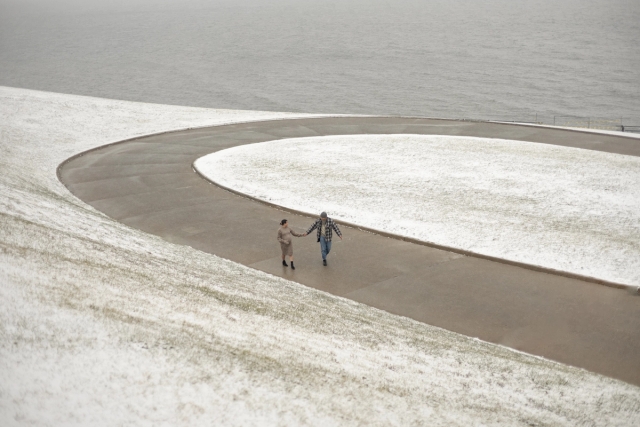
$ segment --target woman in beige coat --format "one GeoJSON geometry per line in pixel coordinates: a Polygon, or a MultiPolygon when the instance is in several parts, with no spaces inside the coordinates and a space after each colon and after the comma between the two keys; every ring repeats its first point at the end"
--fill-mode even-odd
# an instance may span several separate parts
{"type": "Polygon", "coordinates": [[[285,256],[289,256],[292,270],[295,270],[293,255],[293,251],[292,236],[301,237],[302,234],[297,233],[289,228],[287,220],[283,219],[280,224],[281,226],[277,234],[277,239],[280,243],[281,248],[282,252],[282,262],[283,266],[287,267],[288,265],[285,260],[285,256]]]}

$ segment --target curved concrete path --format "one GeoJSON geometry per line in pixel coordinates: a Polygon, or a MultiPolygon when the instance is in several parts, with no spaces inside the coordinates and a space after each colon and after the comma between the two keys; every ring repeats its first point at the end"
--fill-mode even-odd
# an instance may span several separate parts
{"type": "Polygon", "coordinates": [[[318,245],[312,237],[295,241],[297,271],[281,267],[279,248],[275,236],[280,219],[287,217],[294,228],[301,231],[311,223],[311,218],[282,211],[224,190],[203,179],[192,170],[192,163],[199,157],[228,147],[283,138],[349,134],[437,134],[502,138],[546,143],[640,156],[640,140],[582,132],[505,124],[407,118],[344,117],[282,120],[221,126],[149,136],[104,147],[70,159],[59,167],[59,177],[73,194],[114,219],[172,242],[191,246],[272,274],[423,322],[491,342],[497,343],[640,385],[640,298],[626,291],[592,283],[402,241],[350,228],[343,228],[345,241],[335,241],[327,268],[321,265],[318,245]]]}

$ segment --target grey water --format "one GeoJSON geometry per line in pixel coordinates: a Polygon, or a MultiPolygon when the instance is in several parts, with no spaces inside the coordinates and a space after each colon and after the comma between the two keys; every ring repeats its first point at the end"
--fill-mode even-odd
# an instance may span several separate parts
{"type": "Polygon", "coordinates": [[[640,0],[341,0],[108,0],[0,0],[0,85],[127,100],[206,107],[300,112],[414,115],[433,117],[549,121],[555,116],[576,116],[614,119],[628,125],[640,125],[640,0]]]}

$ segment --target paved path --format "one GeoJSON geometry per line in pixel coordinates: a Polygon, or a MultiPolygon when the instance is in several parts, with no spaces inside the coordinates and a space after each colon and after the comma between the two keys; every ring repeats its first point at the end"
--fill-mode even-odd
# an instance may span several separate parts
{"type": "Polygon", "coordinates": [[[556,144],[640,156],[640,141],[620,137],[515,125],[406,118],[323,118],[268,121],[214,127],[146,137],[98,149],[72,159],[59,168],[60,180],[78,197],[118,221],[176,243],[183,244],[319,289],[436,326],[545,357],[640,385],[640,298],[626,291],[389,238],[350,228],[344,229],[345,241],[334,243],[328,267],[322,267],[317,243],[313,237],[295,240],[297,270],[284,269],[280,263],[280,249],[275,237],[280,219],[287,217],[294,228],[301,231],[311,224],[312,218],[283,212],[258,202],[232,194],[204,180],[192,170],[192,163],[203,155],[233,146],[284,138],[324,135],[390,133],[432,134],[491,137],[556,144]]]}

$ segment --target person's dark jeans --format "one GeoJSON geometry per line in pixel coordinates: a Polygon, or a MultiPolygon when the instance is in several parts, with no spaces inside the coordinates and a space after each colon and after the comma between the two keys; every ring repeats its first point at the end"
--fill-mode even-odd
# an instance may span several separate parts
{"type": "Polygon", "coordinates": [[[322,258],[324,261],[331,250],[331,246],[332,242],[331,241],[327,241],[325,237],[321,235],[320,242],[322,258]]]}

